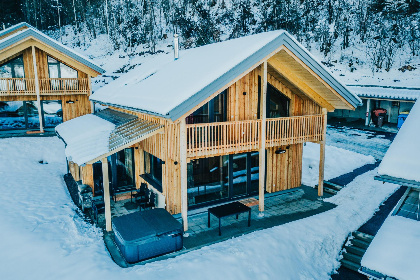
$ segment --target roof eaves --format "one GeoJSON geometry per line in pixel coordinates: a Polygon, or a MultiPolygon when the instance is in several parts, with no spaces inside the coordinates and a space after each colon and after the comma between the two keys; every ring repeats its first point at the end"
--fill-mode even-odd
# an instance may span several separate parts
{"type": "Polygon", "coordinates": [[[283,45],[288,48],[300,59],[335,90],[347,101],[354,107],[361,106],[363,101],[356,95],[352,93],[341,83],[335,78],[319,63],[299,44],[287,32],[283,32],[277,37],[271,41],[220,77],[186,100],[172,109],[169,113],[169,118],[174,121],[181,117],[189,110],[197,106],[212,94],[220,89],[241,74],[263,59],[268,55],[283,45]]]}
{"type": "Polygon", "coordinates": [[[75,52],[74,52],[58,43],[54,40],[43,34],[32,29],[33,28],[29,28],[22,31],[10,38],[6,38],[0,42],[0,50],[12,45],[30,36],[31,36],[56,49],[66,55],[87,66],[97,72],[102,74],[105,73],[105,70],[92,62],[84,58],[75,52]]]}
{"type": "Polygon", "coordinates": [[[25,22],[22,22],[20,23],[5,29],[1,31],[0,32],[0,37],[6,36],[8,34],[23,27],[32,28],[33,28],[32,26],[25,22]]]}
{"type": "Polygon", "coordinates": [[[327,70],[310,54],[293,38],[287,33],[285,33],[285,46],[289,48],[293,53],[309,67],[335,90],[347,101],[354,107],[361,106],[362,102],[360,98],[356,95],[352,93],[327,70]]]}
{"type": "Polygon", "coordinates": [[[93,99],[94,95],[91,95],[89,99],[90,99],[90,101],[100,104],[100,105],[113,107],[127,110],[151,115],[162,118],[169,119],[169,115],[163,115],[158,113],[137,108],[110,103],[97,100],[93,99]]]}
{"type": "Polygon", "coordinates": [[[399,178],[387,175],[381,175],[373,177],[375,180],[385,182],[391,183],[403,186],[412,187],[418,189],[420,189],[420,182],[412,180],[402,179],[404,178],[399,178]]]}

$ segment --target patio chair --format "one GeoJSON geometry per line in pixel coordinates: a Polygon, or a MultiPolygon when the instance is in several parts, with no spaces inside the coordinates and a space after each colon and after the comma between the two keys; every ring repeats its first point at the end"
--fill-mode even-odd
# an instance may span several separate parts
{"type": "Polygon", "coordinates": [[[95,223],[97,224],[98,222],[98,216],[99,214],[103,214],[105,211],[105,205],[103,199],[103,197],[97,197],[92,199],[92,215],[95,223]]]}
{"type": "Polygon", "coordinates": [[[149,200],[144,206],[144,209],[150,209],[155,208],[156,194],[153,192],[151,192],[149,200]]]}
{"type": "Polygon", "coordinates": [[[146,193],[147,185],[146,183],[141,183],[140,188],[132,191],[131,194],[131,203],[133,199],[134,196],[136,202],[137,198],[138,199],[145,197],[146,197],[146,193]]]}
{"type": "Polygon", "coordinates": [[[141,210],[141,208],[145,208],[145,205],[149,202],[150,198],[150,191],[147,187],[145,190],[145,195],[141,197],[136,198],[136,202],[139,204],[140,208],[141,210]]]}

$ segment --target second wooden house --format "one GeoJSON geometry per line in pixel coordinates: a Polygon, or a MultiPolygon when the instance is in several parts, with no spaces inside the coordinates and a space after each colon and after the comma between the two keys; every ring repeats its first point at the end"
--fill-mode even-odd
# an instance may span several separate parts
{"type": "Polygon", "coordinates": [[[105,195],[107,230],[111,230],[111,219],[108,193],[110,184],[116,188],[129,184],[138,187],[143,181],[158,195],[158,205],[173,214],[181,213],[185,230],[188,230],[188,210],[252,195],[259,195],[259,210],[264,212],[264,194],[300,187],[302,174],[302,149],[305,142],[321,143],[320,186],[318,194],[322,195],[325,150],[326,114],[337,109],[354,110],[361,102],[359,98],[350,92],[338,81],[292,37],[285,31],[273,31],[182,51],[179,58],[169,54],[157,56],[132,70],[115,81],[97,91],[90,99],[109,108],[97,113],[80,117],[59,126],[56,130],[66,143],[66,155],[70,163],[73,176],[94,188],[103,188],[105,195]]]}
{"type": "Polygon", "coordinates": [[[16,130],[26,132],[44,132],[44,128],[52,128],[63,122],[92,112],[92,105],[88,98],[92,94],[91,77],[95,77],[105,71],[89,59],[70,49],[26,23],[21,23],[0,32],[0,131],[5,130],[9,131],[16,130]]]}

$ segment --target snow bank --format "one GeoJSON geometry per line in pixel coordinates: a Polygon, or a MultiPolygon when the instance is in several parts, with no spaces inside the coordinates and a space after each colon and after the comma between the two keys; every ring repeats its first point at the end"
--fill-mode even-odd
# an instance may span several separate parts
{"type": "Polygon", "coordinates": [[[420,103],[416,102],[406,120],[389,148],[380,165],[378,170],[378,174],[420,182],[420,149],[419,145],[420,133],[420,103]]]}
{"type": "Polygon", "coordinates": [[[55,129],[56,131],[65,142],[66,146],[65,153],[68,159],[79,165],[81,165],[100,156],[109,152],[109,137],[115,126],[114,124],[92,114],[88,114],[65,122],[59,125],[55,129]]]}
{"type": "Polygon", "coordinates": [[[387,218],[367,250],[362,260],[362,266],[381,273],[388,276],[394,277],[401,280],[414,280],[419,278],[420,270],[419,262],[420,256],[420,222],[399,216],[392,216],[387,218]]]}
{"type": "Polygon", "coordinates": [[[329,274],[339,266],[338,254],[349,232],[354,230],[370,218],[380,203],[394,191],[397,186],[372,180],[376,170],[360,176],[328,201],[337,204],[337,207],[327,212],[291,223],[255,232],[196,250],[175,258],[126,269],[122,269],[114,264],[106,251],[100,232],[82,219],[72,202],[66,190],[62,177],[66,170],[63,143],[56,138],[17,138],[13,139],[0,139],[0,158],[8,160],[0,160],[0,212],[0,222],[2,226],[0,233],[0,274],[2,279],[25,279],[29,277],[38,279],[198,279],[330,279],[329,274]]]}
{"type": "MultiPolygon", "coordinates": [[[[350,172],[366,164],[374,163],[375,159],[371,156],[364,155],[354,152],[332,146],[326,145],[325,156],[325,170],[324,179],[328,180],[350,172]]],[[[303,147],[302,172],[302,183],[308,186],[314,186],[318,184],[319,172],[319,167],[320,149],[319,144],[309,142],[303,147]]]]}

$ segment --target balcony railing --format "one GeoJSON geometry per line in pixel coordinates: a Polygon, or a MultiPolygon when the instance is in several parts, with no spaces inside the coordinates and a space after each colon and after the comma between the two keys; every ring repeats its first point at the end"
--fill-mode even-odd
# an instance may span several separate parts
{"type": "MultiPolygon", "coordinates": [[[[90,90],[89,87],[89,78],[44,78],[39,80],[40,95],[52,95],[75,94],[88,94],[90,90]]],[[[0,96],[34,95],[36,94],[35,86],[35,79],[27,78],[0,78],[0,96]]]]}
{"type": "Polygon", "coordinates": [[[258,149],[259,145],[259,139],[261,120],[249,120],[247,121],[225,122],[198,124],[191,124],[187,125],[187,152],[189,157],[197,157],[244,152],[258,149]]]}
{"type": "MultiPolygon", "coordinates": [[[[260,132],[261,120],[249,120],[245,121],[224,122],[200,124],[187,124],[187,151],[188,157],[193,158],[215,156],[225,154],[240,153],[258,150],[260,142],[260,132]]],[[[305,116],[278,118],[273,118],[267,119],[266,128],[266,147],[273,147],[308,142],[317,142],[323,140],[323,115],[309,115],[305,116]]]]}
{"type": "Polygon", "coordinates": [[[323,140],[323,115],[306,115],[308,116],[303,116],[280,118],[273,118],[267,119],[266,140],[266,147],[280,146],[308,142],[317,142],[323,140]]]}

